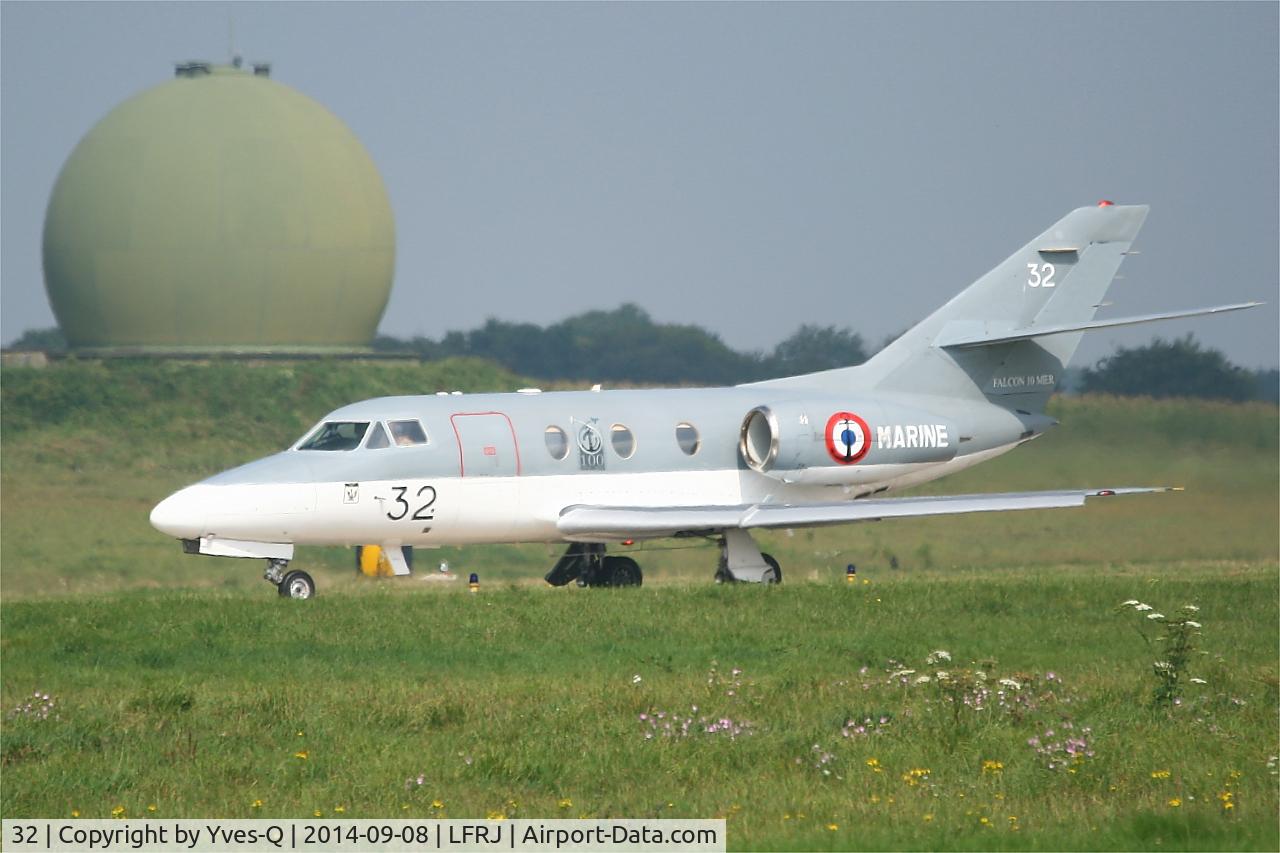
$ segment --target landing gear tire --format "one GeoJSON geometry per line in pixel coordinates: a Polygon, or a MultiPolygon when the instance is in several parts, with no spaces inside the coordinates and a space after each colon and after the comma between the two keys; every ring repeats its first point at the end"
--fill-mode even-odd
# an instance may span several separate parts
{"type": "Polygon", "coordinates": [[[278,586],[279,596],[301,600],[310,599],[316,596],[316,584],[309,574],[300,570],[295,570],[287,573],[278,586]]]}
{"type": "Polygon", "coordinates": [[[639,565],[632,558],[605,556],[605,545],[598,543],[572,543],[545,578],[548,583],[554,586],[562,586],[574,581],[581,587],[618,587],[642,585],[643,577],[639,565]]]}
{"type": "Polygon", "coordinates": [[[782,571],[778,562],[772,555],[762,552],[761,556],[764,561],[769,567],[763,575],[762,582],[766,584],[780,584],[782,581],[782,571]]]}
{"type": "Polygon", "coordinates": [[[643,581],[641,569],[636,561],[627,557],[605,557],[603,561],[603,577],[596,585],[615,587],[641,586],[643,581]]]}

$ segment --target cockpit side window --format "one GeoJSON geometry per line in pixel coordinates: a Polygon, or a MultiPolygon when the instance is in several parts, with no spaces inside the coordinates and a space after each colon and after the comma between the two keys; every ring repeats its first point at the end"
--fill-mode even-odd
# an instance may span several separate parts
{"type": "Polygon", "coordinates": [[[392,439],[397,446],[409,446],[424,445],[428,443],[428,438],[419,421],[415,420],[400,420],[388,422],[392,439]]]}
{"type": "Polygon", "coordinates": [[[370,432],[370,436],[365,446],[368,449],[382,449],[390,446],[390,441],[381,423],[375,422],[370,432]]]}
{"type": "Polygon", "coordinates": [[[369,422],[326,422],[317,428],[298,446],[298,450],[342,451],[351,450],[359,446],[369,426],[369,422]]]}

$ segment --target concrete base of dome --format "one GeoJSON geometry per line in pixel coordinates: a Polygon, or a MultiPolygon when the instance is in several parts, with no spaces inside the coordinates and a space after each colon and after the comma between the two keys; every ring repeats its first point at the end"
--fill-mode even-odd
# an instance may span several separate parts
{"type": "Polygon", "coordinates": [[[225,345],[221,346],[144,346],[74,347],[63,353],[52,354],[53,358],[120,359],[124,358],[159,359],[222,359],[233,360],[266,359],[273,360],[338,359],[387,360],[420,360],[415,353],[376,351],[368,347],[272,346],[247,346],[225,345]]]}

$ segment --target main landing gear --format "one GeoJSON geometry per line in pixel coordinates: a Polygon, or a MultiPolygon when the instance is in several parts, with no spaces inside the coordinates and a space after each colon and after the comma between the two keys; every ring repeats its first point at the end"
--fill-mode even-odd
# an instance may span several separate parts
{"type": "Polygon", "coordinates": [[[315,582],[307,572],[299,570],[287,570],[288,561],[281,559],[269,559],[264,574],[264,579],[277,587],[280,596],[296,599],[309,599],[315,597],[317,593],[315,582]]]}
{"type": "Polygon", "coordinates": [[[782,582],[782,572],[778,561],[769,554],[762,554],[749,533],[741,529],[726,529],[723,533],[719,563],[714,578],[717,583],[732,582],[736,581],[775,584],[782,582]]]}
{"type": "MultiPolygon", "coordinates": [[[[640,586],[642,582],[642,573],[637,563],[632,558],[606,556],[604,543],[572,543],[544,579],[553,586],[563,586],[575,580],[579,586],[600,587],[640,586]]],[[[782,582],[782,571],[777,560],[769,554],[762,554],[749,533],[741,529],[731,529],[720,532],[721,546],[719,562],[714,578],[717,583],[744,582],[775,584],[782,582]]]]}
{"type": "Polygon", "coordinates": [[[606,556],[604,543],[572,543],[544,579],[553,586],[563,586],[576,579],[578,586],[609,587],[641,586],[643,580],[642,572],[636,561],[628,557],[606,556]]]}

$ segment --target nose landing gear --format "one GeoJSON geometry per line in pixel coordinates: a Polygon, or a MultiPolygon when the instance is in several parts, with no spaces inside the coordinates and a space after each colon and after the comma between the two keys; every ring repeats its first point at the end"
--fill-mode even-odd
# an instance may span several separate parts
{"type": "Polygon", "coordinates": [[[279,596],[301,600],[313,598],[318,594],[315,582],[309,574],[300,570],[287,570],[288,561],[281,559],[269,559],[264,574],[264,579],[277,587],[279,596]]]}

